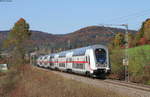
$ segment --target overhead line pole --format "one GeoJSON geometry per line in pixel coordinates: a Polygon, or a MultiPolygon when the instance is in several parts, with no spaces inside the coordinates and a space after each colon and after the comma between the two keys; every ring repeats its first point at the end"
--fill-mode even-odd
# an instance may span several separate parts
{"type": "MultiPolygon", "coordinates": [[[[129,76],[128,67],[129,63],[128,54],[128,50],[129,46],[128,41],[128,24],[106,24],[102,25],[101,23],[101,26],[124,26],[126,28],[125,31],[125,59],[122,61],[125,61],[123,65],[124,65],[125,73],[124,77],[125,75],[125,81],[129,82],[129,76]]],[[[114,34],[114,33],[112,30],[111,32],[114,34]]]]}
{"type": "Polygon", "coordinates": [[[125,42],[126,40],[125,44],[126,42],[125,47],[125,58],[126,62],[125,69],[125,79],[128,83],[129,81],[129,73],[128,69],[129,61],[128,50],[129,46],[128,41],[128,24],[124,25],[126,28],[126,29],[125,42]]]}

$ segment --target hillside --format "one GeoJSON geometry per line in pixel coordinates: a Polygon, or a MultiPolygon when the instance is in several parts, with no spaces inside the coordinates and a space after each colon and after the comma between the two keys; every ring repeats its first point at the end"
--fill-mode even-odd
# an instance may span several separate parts
{"type": "MultiPolygon", "coordinates": [[[[142,46],[138,46],[133,48],[129,48],[129,53],[135,53],[139,50],[150,50],[150,45],[144,45],[142,46]]],[[[149,54],[148,52],[147,54],[149,54]]]]}
{"type": "MultiPolygon", "coordinates": [[[[35,47],[42,48],[46,48],[44,47],[51,48],[49,47],[56,48],[68,48],[69,46],[69,42],[71,48],[75,48],[89,45],[94,44],[108,44],[111,40],[113,36],[113,32],[115,33],[120,32],[124,33],[125,31],[124,29],[114,28],[103,27],[97,26],[90,26],[78,30],[74,32],[66,34],[58,34],[60,35],[55,34],[51,34],[39,31],[30,30],[34,34],[32,34],[30,42],[35,49],[35,47]]],[[[5,40],[7,35],[9,31],[0,31],[0,45],[1,45],[3,40],[5,40]]],[[[134,33],[137,31],[129,30],[129,32],[134,33]]]]}
{"type": "MultiPolygon", "coordinates": [[[[148,84],[150,85],[150,52],[149,54],[150,50],[150,45],[142,45],[144,46],[133,47],[135,48],[130,48],[128,49],[128,53],[129,61],[128,68],[130,75],[130,80],[131,82],[135,82],[139,83],[148,84]]],[[[116,49],[112,51],[110,55],[111,62],[112,66],[112,73],[115,74],[115,75],[117,79],[122,79],[123,81],[124,77],[124,66],[122,64],[122,60],[124,57],[125,53],[124,49],[116,49]]]]}

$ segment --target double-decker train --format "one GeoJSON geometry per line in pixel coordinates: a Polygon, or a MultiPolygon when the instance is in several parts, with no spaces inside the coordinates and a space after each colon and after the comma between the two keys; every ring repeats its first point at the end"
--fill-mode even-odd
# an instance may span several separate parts
{"type": "Polygon", "coordinates": [[[109,59],[109,55],[108,48],[106,46],[102,45],[94,45],[90,46],[81,48],[74,49],[72,50],[64,51],[57,53],[47,55],[43,56],[40,56],[37,60],[37,66],[46,68],[55,69],[63,71],[76,73],[78,74],[82,74],[84,75],[96,77],[107,74],[111,71],[111,67],[109,59]]]}

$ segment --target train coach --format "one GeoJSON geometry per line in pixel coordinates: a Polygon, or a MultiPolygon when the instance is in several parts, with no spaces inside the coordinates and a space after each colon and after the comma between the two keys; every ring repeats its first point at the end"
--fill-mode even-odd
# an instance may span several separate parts
{"type": "Polygon", "coordinates": [[[75,49],[61,52],[53,54],[46,55],[44,56],[40,56],[37,60],[37,65],[40,67],[55,69],[63,71],[76,73],[85,75],[90,76],[96,77],[107,74],[111,71],[111,65],[109,59],[109,55],[108,48],[106,46],[102,45],[93,45],[91,46],[80,48],[75,49]]]}

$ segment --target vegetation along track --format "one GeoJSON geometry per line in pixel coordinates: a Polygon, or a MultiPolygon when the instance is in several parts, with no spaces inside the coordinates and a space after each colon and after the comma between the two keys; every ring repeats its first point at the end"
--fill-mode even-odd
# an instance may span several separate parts
{"type": "MultiPolygon", "coordinates": [[[[82,82],[88,84],[92,85],[96,87],[103,88],[107,90],[113,91],[118,93],[119,94],[123,94],[133,97],[150,97],[150,86],[136,84],[128,82],[120,81],[116,80],[104,79],[94,79],[87,77],[74,74],[66,73],[64,72],[52,71],[53,73],[58,74],[69,79],[71,79],[82,82]]],[[[46,70],[48,69],[43,69],[46,70]]]]}

